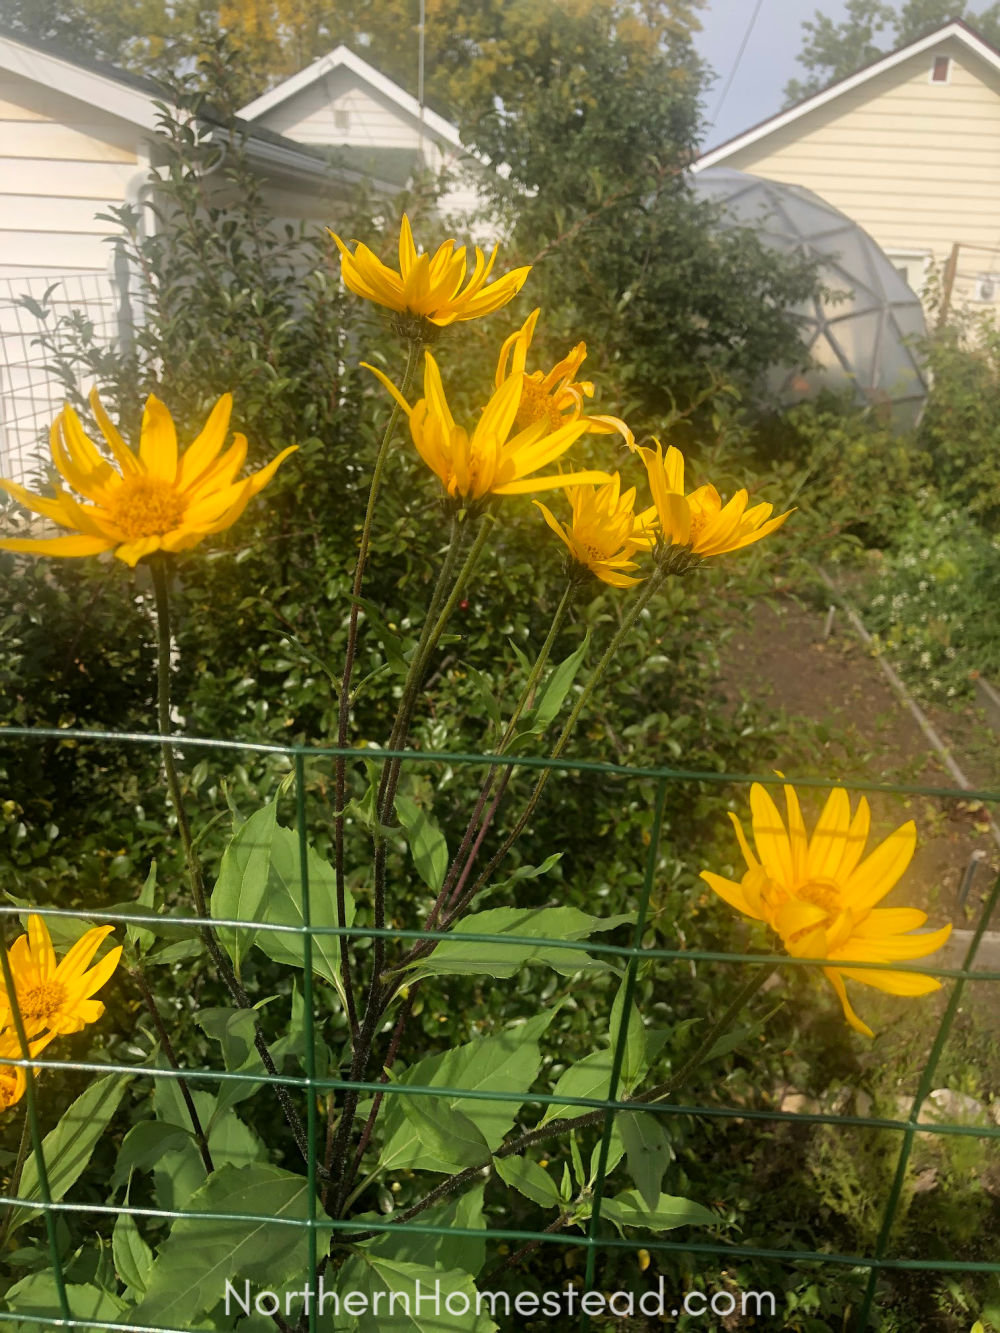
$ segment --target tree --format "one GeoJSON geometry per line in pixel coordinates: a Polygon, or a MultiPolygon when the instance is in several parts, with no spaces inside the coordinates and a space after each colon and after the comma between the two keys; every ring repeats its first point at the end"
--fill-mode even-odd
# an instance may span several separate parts
{"type": "Polygon", "coordinates": [[[890,51],[917,38],[951,20],[964,19],[993,45],[1000,45],[1000,2],[974,12],[968,9],[967,0],[905,0],[901,6],[870,0],[849,0],[845,19],[839,24],[819,12],[802,24],[806,37],[798,60],[811,74],[806,80],[790,80],[785,90],[787,106],[852,73],[890,51]]]}

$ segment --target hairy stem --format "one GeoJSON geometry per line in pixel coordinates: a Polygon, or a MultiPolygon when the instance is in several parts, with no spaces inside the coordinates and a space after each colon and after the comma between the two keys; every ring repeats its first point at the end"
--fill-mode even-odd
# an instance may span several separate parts
{"type": "MultiPolygon", "coordinates": [[[[144,974],[138,960],[128,965],[128,973],[136,985],[151,1017],[161,1045],[171,1067],[176,1071],[180,1071],[181,1067],[172,1043],[144,974]]],[[[180,1077],[177,1081],[181,1095],[186,1107],[206,1172],[210,1174],[215,1169],[205,1133],[186,1079],[180,1077]]]]}

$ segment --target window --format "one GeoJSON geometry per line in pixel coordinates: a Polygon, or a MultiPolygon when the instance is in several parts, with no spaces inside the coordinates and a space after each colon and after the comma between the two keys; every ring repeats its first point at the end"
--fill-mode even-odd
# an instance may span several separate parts
{"type": "Polygon", "coordinates": [[[885,254],[899,275],[910,287],[915,294],[922,295],[928,274],[932,257],[930,250],[918,249],[896,248],[885,248],[885,254]]]}
{"type": "Polygon", "coordinates": [[[948,83],[950,79],[950,57],[944,56],[936,56],[934,58],[930,76],[930,81],[940,83],[948,83]]]}
{"type": "Polygon", "coordinates": [[[334,119],[334,125],[336,129],[346,131],[350,125],[350,113],[348,108],[339,107],[334,109],[333,117],[334,119]]]}

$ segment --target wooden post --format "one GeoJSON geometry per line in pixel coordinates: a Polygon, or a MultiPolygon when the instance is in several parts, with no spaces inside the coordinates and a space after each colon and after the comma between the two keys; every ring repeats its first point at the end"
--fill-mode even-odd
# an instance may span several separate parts
{"type": "Polygon", "coordinates": [[[960,243],[956,242],[952,247],[949,257],[946,263],[943,276],[941,305],[936,326],[940,329],[946,324],[949,312],[957,272],[960,243]]]}

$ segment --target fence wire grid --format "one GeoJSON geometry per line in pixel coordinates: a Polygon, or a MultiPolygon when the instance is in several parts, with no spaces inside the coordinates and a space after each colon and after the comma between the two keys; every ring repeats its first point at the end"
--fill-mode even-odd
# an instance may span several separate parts
{"type": "MultiPolygon", "coordinates": [[[[421,1222],[363,1221],[364,1234],[405,1231],[415,1235],[575,1247],[587,1251],[583,1290],[592,1290],[600,1251],[642,1249],[718,1258],[726,1266],[747,1258],[868,1271],[864,1300],[851,1327],[860,1331],[871,1327],[879,1274],[888,1271],[1000,1274],[1000,1262],[909,1258],[890,1254],[890,1240],[917,1134],[1000,1140],[1000,1125],[919,1120],[967,984],[1000,982],[1000,970],[975,969],[976,958],[1000,897],[1000,877],[984,896],[960,968],[793,957],[786,954],[662,948],[646,944],[666,800],[672,784],[796,786],[824,791],[844,786],[853,792],[980,802],[1000,811],[1000,792],[920,785],[732,773],[505,755],[265,744],[173,735],[0,726],[0,742],[99,744],[103,746],[171,746],[176,751],[273,756],[292,772],[303,907],[301,927],[243,918],[209,918],[212,927],[240,927],[302,938],[305,1076],[253,1072],[252,1081],[266,1089],[276,1085],[304,1098],[308,1136],[308,1218],[300,1219],[249,1213],[211,1212],[68,1201],[51,1197],[34,1076],[40,1070],[123,1075],[214,1084],[247,1080],[250,1075],[221,1068],[183,1068],[30,1058],[7,953],[11,917],[69,918],[119,926],[152,924],[203,927],[207,919],[200,916],[0,904],[0,961],[22,1053],[21,1058],[0,1057],[0,1065],[25,1069],[27,1122],[38,1181],[31,1209],[43,1213],[59,1308],[58,1317],[0,1309],[0,1325],[22,1324],[24,1328],[114,1329],[121,1333],[189,1333],[189,1329],[84,1317],[71,1311],[57,1221],[62,1212],[93,1219],[94,1225],[123,1214],[160,1223],[185,1219],[294,1227],[306,1232],[310,1275],[335,1234],[359,1233],[359,1219],[319,1217],[318,1101],[326,1094],[353,1091],[414,1098],[479,1100],[545,1107],[555,1104],[604,1113],[592,1212],[585,1235],[506,1228],[444,1227],[421,1222]],[[537,946],[617,959],[624,969],[622,1020],[612,1037],[613,1049],[608,1096],[599,1098],[322,1077],[316,1072],[312,951],[317,936],[413,941],[448,939],[449,930],[312,925],[308,866],[307,761],[338,758],[401,762],[426,767],[541,769],[649,784],[655,788],[654,812],[641,888],[633,904],[626,889],[620,911],[636,911],[629,944],[532,937],[537,946]],[[645,1102],[619,1097],[630,1010],[642,962],[792,969],[826,964],[878,971],[918,971],[952,986],[921,1072],[908,1116],[898,1118],[658,1101],[645,1102]],[[609,1234],[602,1212],[612,1131],[617,1113],[638,1111],[656,1116],[844,1126],[896,1132],[900,1144],[876,1242],[870,1253],[771,1248],[695,1238],[672,1240],[637,1233],[628,1237],[609,1234]]],[[[462,932],[462,942],[510,945],[511,935],[462,932]]],[[[299,1325],[315,1333],[318,1315],[312,1302],[299,1325]]],[[[3,1193],[0,1205],[12,1209],[25,1200],[3,1193]]],[[[573,1326],[586,1333],[590,1318],[583,1312],[573,1326]]]]}

